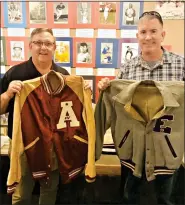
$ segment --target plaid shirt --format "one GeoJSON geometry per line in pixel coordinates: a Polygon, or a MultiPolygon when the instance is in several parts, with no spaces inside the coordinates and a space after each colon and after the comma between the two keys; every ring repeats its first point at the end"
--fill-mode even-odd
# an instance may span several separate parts
{"type": "Polygon", "coordinates": [[[185,79],[185,75],[184,58],[171,52],[166,51],[163,47],[163,57],[161,61],[159,61],[152,69],[141,57],[141,53],[140,55],[135,57],[131,60],[127,62],[120,67],[120,70],[117,77],[118,79],[139,80],[146,80],[167,81],[184,81],[185,79]]]}

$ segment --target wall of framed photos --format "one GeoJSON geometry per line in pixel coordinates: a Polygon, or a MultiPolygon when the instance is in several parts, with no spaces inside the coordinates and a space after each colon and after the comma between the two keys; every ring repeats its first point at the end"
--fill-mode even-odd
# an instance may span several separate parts
{"type": "Polygon", "coordinates": [[[163,43],[164,47],[169,50],[184,56],[184,16],[180,13],[185,4],[181,2],[177,4],[168,1],[162,5],[152,1],[150,2],[140,1],[136,2],[131,0],[130,2],[113,2],[109,1],[105,2],[88,2],[82,1],[78,2],[66,1],[50,1],[30,2],[6,1],[1,3],[1,77],[12,66],[27,60],[30,56],[28,47],[30,34],[33,29],[39,27],[49,27],[53,29],[57,44],[57,48],[53,59],[56,63],[65,68],[73,75],[81,75],[91,83],[93,92],[93,102],[96,102],[98,98],[97,83],[103,76],[107,76],[113,79],[117,73],[119,66],[131,57],[126,55],[128,48],[132,49],[133,57],[139,53],[137,41],[135,37],[137,30],[137,24],[139,16],[143,11],[154,10],[158,9],[164,15],[164,27],[166,31],[166,37],[163,43]],[[169,10],[167,6],[177,13],[165,13],[164,11],[169,10]],[[129,11],[134,17],[128,17],[129,11]]]}

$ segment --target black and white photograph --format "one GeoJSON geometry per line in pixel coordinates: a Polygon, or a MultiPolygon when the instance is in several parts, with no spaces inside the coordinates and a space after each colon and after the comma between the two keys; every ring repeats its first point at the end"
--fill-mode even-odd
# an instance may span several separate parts
{"type": "Polygon", "coordinates": [[[47,20],[46,7],[46,2],[29,2],[29,10],[30,20],[30,24],[46,24],[47,20]]]}
{"type": "Polygon", "coordinates": [[[18,23],[18,24],[23,22],[23,18],[22,7],[22,3],[20,2],[16,2],[10,1],[12,2],[7,2],[8,6],[8,23],[18,23]]]}
{"type": "Polygon", "coordinates": [[[81,43],[77,43],[77,63],[91,63],[92,61],[92,43],[90,42],[79,42],[81,43]]]}
{"type": "Polygon", "coordinates": [[[122,24],[125,25],[137,25],[139,19],[140,7],[140,2],[124,2],[123,5],[123,11],[122,24]]]}
{"type": "Polygon", "coordinates": [[[156,5],[155,9],[158,13],[159,12],[163,19],[184,19],[184,1],[180,0],[181,1],[177,0],[176,1],[174,0],[165,0],[167,1],[163,0],[163,1],[161,0],[157,2],[156,1],[156,5]]]}
{"type": "Polygon", "coordinates": [[[89,2],[78,2],[77,9],[77,23],[80,24],[89,24],[92,22],[91,15],[92,17],[91,3],[89,2]]]}
{"type": "Polygon", "coordinates": [[[57,24],[68,24],[68,2],[53,2],[54,19],[54,23],[57,24]]]}
{"type": "Polygon", "coordinates": [[[11,57],[11,61],[23,61],[25,60],[24,51],[24,42],[22,41],[11,41],[10,43],[11,57]]]}
{"type": "Polygon", "coordinates": [[[121,56],[121,63],[125,63],[125,62],[130,60],[134,57],[138,55],[138,43],[122,43],[121,56]]]}

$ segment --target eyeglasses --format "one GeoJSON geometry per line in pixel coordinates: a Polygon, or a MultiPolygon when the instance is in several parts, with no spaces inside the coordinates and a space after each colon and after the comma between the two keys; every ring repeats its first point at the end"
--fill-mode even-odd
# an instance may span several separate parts
{"type": "Polygon", "coordinates": [[[48,41],[44,42],[40,41],[32,41],[32,43],[39,47],[42,47],[43,45],[48,48],[52,48],[54,44],[54,42],[50,42],[48,41]]]}
{"type": "Polygon", "coordinates": [[[161,16],[158,12],[154,11],[148,11],[150,12],[145,12],[138,18],[141,19],[143,17],[148,15],[149,16],[153,16],[157,18],[163,26],[163,21],[161,16]]]}

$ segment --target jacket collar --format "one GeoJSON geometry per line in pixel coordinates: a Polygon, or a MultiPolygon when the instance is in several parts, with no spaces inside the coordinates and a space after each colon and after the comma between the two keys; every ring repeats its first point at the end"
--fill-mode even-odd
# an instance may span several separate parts
{"type": "Polygon", "coordinates": [[[52,69],[50,72],[46,74],[41,77],[41,82],[43,86],[45,91],[50,95],[56,95],[60,93],[63,89],[65,85],[65,78],[61,73],[53,71],[52,69]]]}
{"type": "MultiPolygon", "coordinates": [[[[164,106],[165,107],[176,107],[180,106],[179,104],[170,90],[167,86],[165,86],[161,83],[156,81],[148,80],[145,80],[141,81],[126,81],[130,84],[129,85],[127,84],[123,90],[115,96],[113,98],[114,100],[120,102],[118,103],[127,104],[131,104],[132,102],[132,97],[135,91],[135,90],[140,83],[148,84],[154,83],[155,85],[159,90],[163,98],[164,106]]],[[[174,93],[177,95],[178,95],[178,93],[174,93]]]]}

